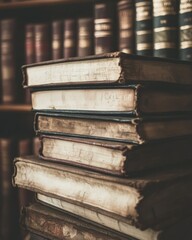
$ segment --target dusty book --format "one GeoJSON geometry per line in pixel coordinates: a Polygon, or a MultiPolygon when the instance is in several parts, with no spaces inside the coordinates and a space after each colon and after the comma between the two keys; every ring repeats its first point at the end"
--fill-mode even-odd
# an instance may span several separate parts
{"type": "Polygon", "coordinates": [[[44,90],[40,89],[37,89],[31,93],[32,103],[32,108],[35,110],[43,110],[66,111],[78,112],[79,111],[86,113],[111,114],[129,114],[139,116],[137,115],[158,114],[183,113],[192,111],[192,88],[171,88],[162,86],[136,85],[129,85],[127,86],[116,87],[94,88],[89,87],[83,88],[58,88],[56,89],[52,88],[44,90]]]}
{"type": "Polygon", "coordinates": [[[192,136],[181,138],[175,138],[164,141],[160,141],[153,143],[138,145],[119,142],[103,141],[96,139],[79,138],[48,135],[40,135],[41,143],[40,158],[45,160],[79,166],[101,172],[106,172],[117,175],[132,175],[145,170],[156,169],[174,166],[180,164],[191,161],[192,157],[192,152],[189,151],[192,141],[192,136]]]}
{"type": "Polygon", "coordinates": [[[132,55],[121,52],[114,52],[105,54],[82,57],[76,57],[72,58],[48,61],[40,63],[25,65],[22,68],[24,80],[23,85],[28,87],[44,85],[86,84],[90,83],[95,84],[118,83],[116,84],[128,83],[141,82],[145,81],[150,82],[163,82],[185,84],[191,84],[191,80],[192,70],[191,63],[183,61],[151,57],[132,55]]]}
{"type": "Polygon", "coordinates": [[[51,208],[55,208],[63,212],[68,212],[83,218],[87,220],[114,230],[135,238],[139,240],[171,240],[169,239],[179,240],[183,239],[187,240],[191,240],[192,234],[191,223],[192,225],[192,217],[188,217],[180,219],[179,221],[164,229],[160,231],[153,230],[149,228],[145,230],[141,230],[129,224],[129,222],[124,219],[120,219],[111,217],[106,215],[102,212],[98,212],[90,208],[83,207],[74,203],[66,202],[68,201],[58,199],[41,194],[37,193],[37,201],[51,208]]]}
{"type": "Polygon", "coordinates": [[[37,112],[35,115],[34,126],[36,133],[46,133],[58,135],[68,135],[82,137],[103,139],[136,143],[143,144],[141,143],[157,140],[188,135],[192,135],[192,119],[190,116],[176,117],[164,117],[136,118],[132,118],[120,116],[108,116],[76,114],[57,113],[37,112]]]}
{"type": "Polygon", "coordinates": [[[149,173],[145,175],[132,178],[123,178],[112,176],[105,174],[101,174],[91,171],[62,164],[53,163],[42,161],[33,156],[29,157],[17,157],[14,162],[14,166],[13,185],[24,188],[63,200],[94,208],[98,211],[103,211],[115,217],[125,218],[130,220],[130,224],[137,226],[141,229],[154,228],[159,229],[172,223],[185,216],[192,214],[191,204],[192,198],[192,192],[188,190],[192,188],[192,170],[190,166],[173,169],[149,173]]]}
{"type": "Polygon", "coordinates": [[[135,238],[129,237],[114,231],[110,229],[107,229],[101,226],[97,226],[77,216],[71,215],[68,213],[61,213],[60,211],[46,207],[39,203],[34,203],[28,207],[24,207],[21,216],[21,222],[23,227],[32,232],[40,235],[47,239],[56,239],[61,240],[66,239],[70,240],[71,239],[75,240],[84,239],[107,240],[109,239],[114,240],[135,240],[135,238]]]}

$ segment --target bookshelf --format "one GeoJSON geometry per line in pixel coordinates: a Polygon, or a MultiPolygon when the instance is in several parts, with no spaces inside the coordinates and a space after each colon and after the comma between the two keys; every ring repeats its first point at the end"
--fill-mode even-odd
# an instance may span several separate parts
{"type": "MultiPolygon", "coordinates": [[[[49,28],[53,22],[53,21],[58,20],[70,19],[91,18],[93,19],[95,12],[94,6],[96,2],[101,2],[103,1],[85,0],[39,0],[17,1],[4,2],[0,2],[0,21],[7,19],[16,19],[21,24],[19,28],[16,28],[15,36],[20,37],[22,41],[19,47],[15,45],[19,40],[12,39],[13,49],[17,49],[16,58],[13,58],[12,67],[16,67],[16,71],[14,79],[17,83],[17,89],[15,90],[21,98],[12,101],[5,104],[1,102],[0,105],[0,138],[12,138],[14,137],[31,139],[34,138],[33,122],[34,114],[31,110],[31,104],[26,100],[25,91],[22,87],[21,65],[26,64],[25,60],[26,56],[25,45],[26,41],[25,36],[25,26],[29,24],[36,26],[40,23],[43,24],[49,24],[49,28]]],[[[123,33],[124,26],[118,25],[118,7],[117,3],[121,1],[115,0],[105,0],[111,5],[111,1],[115,7],[115,12],[111,20],[114,27],[113,32],[109,32],[110,37],[114,38],[113,45],[110,49],[112,51],[123,50],[118,48],[119,38],[118,34],[121,29],[123,33]]],[[[129,34],[128,34],[131,41],[136,41],[135,22],[132,20],[132,24],[128,26],[129,34]]],[[[124,7],[128,7],[129,11],[129,17],[135,17],[132,5],[121,6],[120,3],[121,10],[124,11],[124,7]]],[[[147,51],[149,50],[151,56],[153,51],[152,47],[152,36],[146,36],[149,40],[147,51]]],[[[128,53],[136,53],[136,45],[135,42],[133,44],[129,44],[133,50],[127,50],[128,53]]],[[[140,45],[146,45],[144,41],[144,36],[139,36],[140,45]]],[[[44,38],[45,41],[49,40],[49,47],[48,52],[50,51],[51,43],[51,38],[44,38]]],[[[12,151],[15,155],[11,155],[11,159],[12,161],[14,156],[18,155],[18,151],[12,151]]],[[[152,27],[151,21],[147,26],[147,30],[151,33],[149,28],[152,27]]],[[[124,44],[127,40],[126,37],[123,41],[123,47],[121,48],[128,47],[124,44]]],[[[9,225],[9,219],[7,219],[7,228],[11,231],[9,225]]],[[[3,194],[1,193],[0,204],[3,200],[3,194]]],[[[17,215],[11,217],[17,221],[17,215]]],[[[143,30],[138,24],[138,31],[143,30]]],[[[143,20],[140,15],[138,18],[141,22],[143,20]]],[[[21,239],[18,234],[13,231],[18,237],[18,239],[21,239]]],[[[51,56],[45,60],[52,60],[51,56]]],[[[152,15],[148,18],[152,21],[152,15]]],[[[141,52],[147,52],[140,48],[141,52]]],[[[11,204],[13,204],[15,199],[13,199],[11,204]]],[[[112,12],[108,15],[112,16],[112,12]]],[[[0,239],[2,234],[0,231],[0,239]]],[[[151,1],[146,1],[147,4],[151,1]]],[[[101,35],[101,32],[97,33],[101,35]]],[[[92,39],[94,45],[94,39],[92,39]]],[[[78,45],[77,41],[75,45],[78,45]]],[[[0,230],[2,227],[0,224],[0,230]]],[[[13,239],[17,240],[16,237],[13,239]]],[[[106,41],[106,39],[102,41],[106,41]]]]}

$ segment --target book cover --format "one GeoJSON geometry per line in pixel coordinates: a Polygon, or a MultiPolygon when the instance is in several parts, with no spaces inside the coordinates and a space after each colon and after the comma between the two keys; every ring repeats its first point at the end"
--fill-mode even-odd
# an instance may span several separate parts
{"type": "Polygon", "coordinates": [[[71,84],[75,85],[90,84],[116,84],[150,82],[161,82],[187,85],[191,85],[191,80],[192,70],[190,62],[181,61],[162,58],[141,56],[128,54],[121,52],[114,52],[105,54],[88,56],[86,57],[76,57],[72,58],[48,61],[37,64],[24,65],[22,68],[23,74],[23,83],[24,87],[35,87],[45,85],[67,85],[71,84]]]}
{"type": "Polygon", "coordinates": [[[189,190],[192,186],[192,169],[188,166],[161,171],[157,171],[133,178],[124,178],[116,177],[105,174],[101,174],[91,171],[62,164],[52,163],[39,160],[33,156],[29,157],[17,157],[14,162],[14,166],[13,185],[30,190],[71,202],[75,202],[83,206],[87,206],[92,207],[101,211],[105,211],[113,216],[129,219],[130,223],[142,229],[153,228],[160,230],[163,226],[165,227],[181,218],[192,214],[191,206],[192,194],[189,190]]]}
{"type": "Polygon", "coordinates": [[[94,7],[94,46],[95,44],[94,53],[97,54],[105,53],[109,52],[114,51],[116,50],[115,45],[114,31],[115,31],[114,27],[115,11],[116,7],[114,1],[105,1],[101,2],[95,2],[94,7]]]}
{"type": "Polygon", "coordinates": [[[132,0],[120,0],[122,1],[118,1],[117,5],[118,17],[118,50],[121,51],[132,54],[136,53],[135,52],[135,8],[134,1],[132,0]]]}
{"type": "Polygon", "coordinates": [[[63,31],[64,29],[63,24],[63,20],[53,20],[51,24],[52,31],[51,36],[52,34],[52,40],[51,38],[52,44],[51,42],[52,48],[52,58],[53,60],[60,59],[63,57],[63,31]]]}
{"type": "Polygon", "coordinates": [[[152,0],[137,0],[135,4],[136,12],[136,21],[135,25],[136,41],[136,53],[140,55],[144,55],[153,56],[153,17],[152,10],[153,12],[152,0]]]}
{"type": "Polygon", "coordinates": [[[109,87],[109,86],[102,87],[96,86],[69,88],[59,88],[35,89],[31,92],[32,104],[32,108],[35,110],[45,110],[73,112],[90,113],[110,115],[111,114],[121,114],[137,116],[165,114],[188,113],[192,111],[192,88],[175,88],[156,85],[143,85],[139,85],[113,86],[109,87]]]}
{"type": "Polygon", "coordinates": [[[57,210],[51,209],[42,205],[38,203],[34,203],[28,207],[24,207],[22,213],[21,218],[21,222],[24,227],[30,231],[34,233],[49,239],[59,239],[57,240],[70,239],[76,240],[83,239],[88,239],[109,240],[107,239],[116,240],[135,240],[130,237],[105,228],[100,226],[97,226],[80,218],[76,216],[70,215],[67,213],[62,213],[57,210]]]}
{"type": "Polygon", "coordinates": [[[145,171],[169,168],[182,165],[191,162],[192,157],[192,153],[189,151],[192,140],[192,136],[180,138],[172,138],[168,140],[161,141],[139,145],[125,143],[112,141],[107,141],[95,139],[80,138],[65,136],[44,135],[40,135],[41,143],[40,158],[44,160],[78,166],[93,170],[95,171],[117,175],[127,175],[129,176],[139,174],[144,171],[145,171]]]}
{"type": "Polygon", "coordinates": [[[192,19],[192,1],[188,0],[182,0],[180,1],[179,20],[179,45],[180,59],[190,61],[192,61],[192,19]]]}
{"type": "Polygon", "coordinates": [[[77,40],[78,38],[77,49],[77,56],[82,57],[92,55],[94,54],[94,33],[94,25],[93,18],[79,18],[77,21],[78,35],[77,40]]]}
{"type": "Polygon", "coordinates": [[[154,56],[160,57],[171,58],[178,58],[178,33],[179,35],[178,26],[179,2],[178,0],[177,0],[153,0],[153,12],[154,44],[154,56]]]}

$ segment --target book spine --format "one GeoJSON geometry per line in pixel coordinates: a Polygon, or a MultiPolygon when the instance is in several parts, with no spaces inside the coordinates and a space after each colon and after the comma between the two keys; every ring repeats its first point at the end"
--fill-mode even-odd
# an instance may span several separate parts
{"type": "Polygon", "coordinates": [[[154,56],[160,57],[173,58],[177,58],[178,56],[178,5],[179,1],[177,0],[153,0],[153,16],[154,38],[154,56]]]}
{"type": "Polygon", "coordinates": [[[83,19],[78,19],[78,42],[77,47],[78,45],[77,54],[78,56],[82,57],[90,55],[93,55],[94,51],[93,46],[93,19],[91,18],[81,18],[83,19]]]}
{"type": "Polygon", "coordinates": [[[136,9],[136,27],[135,25],[136,33],[136,53],[139,55],[143,55],[152,56],[153,54],[153,27],[152,8],[152,0],[137,0],[135,5],[136,9]]]}
{"type": "Polygon", "coordinates": [[[63,57],[62,52],[63,54],[63,21],[61,20],[56,20],[52,22],[52,59],[57,60],[55,59],[59,59],[63,57]]]}
{"type": "Polygon", "coordinates": [[[2,93],[2,103],[15,103],[17,100],[17,94],[16,73],[16,61],[15,44],[16,38],[15,40],[16,34],[16,20],[14,19],[7,19],[5,20],[1,20],[1,32],[0,36],[1,40],[1,67],[2,93]]]}
{"type": "Polygon", "coordinates": [[[50,36],[49,25],[46,23],[43,23],[39,24],[35,24],[35,62],[39,62],[49,60],[50,58],[50,52],[51,54],[50,47],[50,36]]]}
{"type": "Polygon", "coordinates": [[[181,0],[180,3],[179,22],[179,31],[180,29],[179,36],[180,36],[179,41],[180,60],[185,60],[192,61],[192,0],[181,0]]]}
{"type": "Polygon", "coordinates": [[[132,54],[135,53],[135,10],[134,1],[132,0],[121,0],[123,1],[119,1],[117,6],[118,16],[118,36],[119,40],[118,45],[118,49],[121,51],[132,54]]]}
{"type": "Polygon", "coordinates": [[[17,146],[16,141],[11,138],[1,138],[0,141],[0,177],[1,189],[0,193],[1,207],[0,221],[1,225],[0,228],[0,233],[1,239],[17,239],[18,233],[19,232],[18,225],[19,227],[18,218],[18,206],[16,189],[13,188],[12,185],[11,177],[13,172],[13,160],[17,153],[17,146]]]}
{"type": "Polygon", "coordinates": [[[95,54],[98,54],[110,52],[114,51],[114,20],[113,22],[114,16],[114,3],[112,2],[104,2],[102,3],[96,3],[94,6],[94,40],[95,48],[94,50],[95,54]]]}
{"type": "Polygon", "coordinates": [[[76,32],[76,20],[74,19],[65,19],[64,21],[64,25],[63,42],[63,56],[64,58],[75,57],[76,55],[76,45],[77,41],[76,32]]]}
{"type": "Polygon", "coordinates": [[[34,31],[34,25],[32,24],[27,24],[25,27],[25,62],[26,64],[30,64],[35,62],[35,40],[34,36],[35,38],[34,31]]]}

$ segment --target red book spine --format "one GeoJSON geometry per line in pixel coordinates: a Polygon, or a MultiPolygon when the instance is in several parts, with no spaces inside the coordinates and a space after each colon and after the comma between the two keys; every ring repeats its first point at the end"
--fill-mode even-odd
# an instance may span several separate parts
{"type": "Polygon", "coordinates": [[[52,22],[52,59],[59,59],[63,57],[62,52],[63,54],[63,21],[61,20],[56,20],[52,22]]]}

